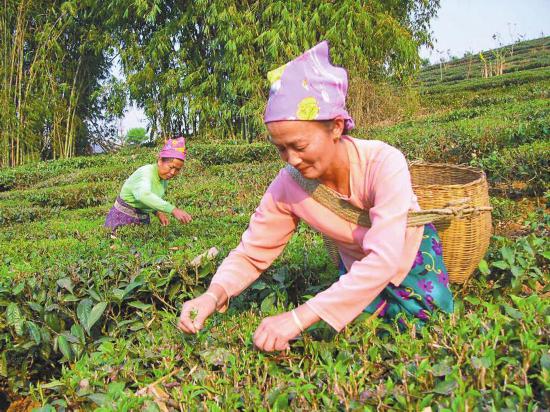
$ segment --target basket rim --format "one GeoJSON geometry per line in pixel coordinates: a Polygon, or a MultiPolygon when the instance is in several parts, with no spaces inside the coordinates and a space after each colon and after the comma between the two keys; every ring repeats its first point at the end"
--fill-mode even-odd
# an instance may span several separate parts
{"type": "Polygon", "coordinates": [[[461,184],[416,184],[412,183],[413,188],[416,187],[464,187],[473,186],[481,183],[486,180],[486,176],[485,172],[481,169],[472,166],[460,164],[440,163],[434,163],[419,161],[413,161],[409,163],[409,170],[414,166],[427,166],[433,168],[445,169],[466,170],[473,173],[477,175],[478,177],[470,182],[461,184]]]}

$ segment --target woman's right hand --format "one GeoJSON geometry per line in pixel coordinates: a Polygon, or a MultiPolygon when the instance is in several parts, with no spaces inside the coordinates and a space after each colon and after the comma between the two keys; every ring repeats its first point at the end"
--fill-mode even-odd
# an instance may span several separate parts
{"type": "Polygon", "coordinates": [[[184,302],[178,323],[178,328],[187,333],[195,334],[204,327],[204,322],[211,314],[215,312],[217,303],[213,297],[203,293],[202,295],[194,299],[184,302]]]}
{"type": "Polygon", "coordinates": [[[182,223],[189,223],[192,219],[191,215],[180,209],[176,208],[174,208],[172,212],[172,215],[178,220],[182,223]]]}

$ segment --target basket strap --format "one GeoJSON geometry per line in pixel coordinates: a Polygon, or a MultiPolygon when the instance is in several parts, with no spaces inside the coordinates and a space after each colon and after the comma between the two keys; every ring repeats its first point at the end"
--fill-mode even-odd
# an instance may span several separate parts
{"type": "Polygon", "coordinates": [[[334,241],[333,239],[322,233],[321,233],[323,241],[325,248],[327,251],[330,258],[337,268],[339,266],[340,256],[338,249],[338,247],[334,241]]]}
{"type": "MultiPolygon", "coordinates": [[[[299,171],[290,165],[286,165],[286,169],[290,174],[294,181],[303,189],[315,200],[345,220],[363,227],[371,227],[371,223],[369,215],[369,210],[360,209],[345,200],[340,198],[329,188],[316,180],[304,178],[299,171]]],[[[468,205],[470,198],[462,198],[450,202],[440,209],[430,209],[418,211],[408,211],[407,227],[422,226],[426,224],[453,218],[461,218],[485,212],[491,211],[493,207],[476,207],[468,205]]]]}

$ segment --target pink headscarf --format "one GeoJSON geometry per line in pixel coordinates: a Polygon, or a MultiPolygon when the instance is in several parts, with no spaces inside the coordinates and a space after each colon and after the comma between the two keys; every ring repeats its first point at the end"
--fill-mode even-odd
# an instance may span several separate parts
{"type": "Polygon", "coordinates": [[[323,41],[290,62],[268,73],[267,77],[271,84],[270,93],[264,116],[264,123],[283,120],[331,120],[339,116],[343,117],[345,121],[344,132],[350,131],[354,126],[353,120],[345,108],[345,102],[348,86],[347,73],[345,69],[331,65],[329,58],[328,41],[323,41]]]}
{"type": "Polygon", "coordinates": [[[178,138],[168,139],[159,154],[159,158],[175,158],[185,160],[186,156],[186,152],[185,139],[184,137],[176,137],[178,138]]]}

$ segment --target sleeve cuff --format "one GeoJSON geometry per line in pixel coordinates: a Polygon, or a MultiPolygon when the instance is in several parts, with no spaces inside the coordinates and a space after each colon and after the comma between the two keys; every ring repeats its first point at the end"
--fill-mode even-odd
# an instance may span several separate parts
{"type": "Polygon", "coordinates": [[[336,322],[334,320],[331,316],[329,316],[323,311],[318,308],[312,303],[310,303],[311,301],[304,302],[312,311],[337,332],[339,332],[343,329],[345,325],[344,326],[340,325],[336,322]]]}
{"type": "Polygon", "coordinates": [[[223,313],[227,311],[229,304],[230,299],[231,297],[226,287],[222,283],[216,282],[212,282],[211,285],[215,284],[221,287],[224,291],[227,297],[227,299],[223,305],[224,306],[217,307],[216,309],[219,313],[223,313]]]}

